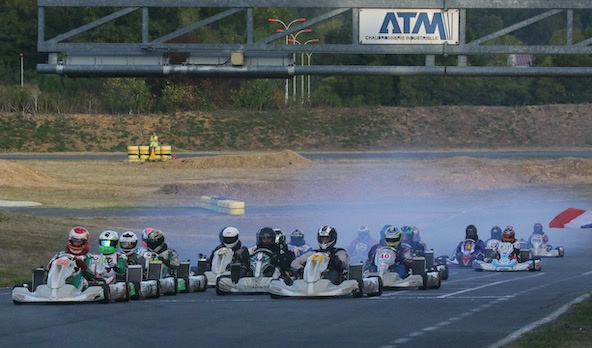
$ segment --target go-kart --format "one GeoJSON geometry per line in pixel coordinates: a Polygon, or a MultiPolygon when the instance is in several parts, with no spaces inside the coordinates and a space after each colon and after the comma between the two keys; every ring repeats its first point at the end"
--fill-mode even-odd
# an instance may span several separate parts
{"type": "Polygon", "coordinates": [[[547,244],[543,242],[543,236],[536,234],[531,236],[530,242],[532,246],[531,248],[531,252],[533,256],[542,257],[564,257],[564,247],[560,246],[553,249],[552,246],[547,244]]]}
{"type": "Polygon", "coordinates": [[[494,258],[490,260],[475,260],[473,266],[476,271],[540,271],[542,268],[541,260],[537,258],[533,258],[531,259],[529,250],[521,250],[519,259],[523,261],[522,262],[510,256],[514,250],[513,244],[508,242],[501,242],[497,248],[497,254],[500,258],[494,258]]]}
{"type": "Polygon", "coordinates": [[[230,248],[222,247],[215,251],[211,263],[211,271],[205,271],[204,274],[206,277],[208,286],[214,287],[216,283],[217,277],[224,275],[230,275],[229,265],[232,263],[233,257],[234,252],[230,248]]]}
{"type": "Polygon", "coordinates": [[[254,251],[249,260],[249,269],[244,275],[240,264],[231,264],[230,275],[220,275],[216,280],[216,294],[221,295],[232,293],[267,293],[271,279],[280,277],[280,271],[275,266],[271,264],[271,260],[273,253],[270,249],[260,248],[254,251]]]}
{"type": "Polygon", "coordinates": [[[379,276],[382,280],[384,288],[418,288],[423,290],[440,288],[441,284],[441,279],[439,271],[433,267],[433,262],[429,270],[426,266],[426,256],[413,256],[413,266],[410,270],[410,274],[403,279],[394,269],[395,263],[397,255],[397,251],[393,248],[388,246],[382,246],[376,250],[374,261],[376,267],[376,271],[371,270],[366,272],[366,276],[379,276]]]}
{"type": "Polygon", "coordinates": [[[448,265],[463,267],[472,267],[473,261],[482,255],[475,253],[476,246],[476,242],[471,239],[465,239],[461,244],[461,251],[457,256],[455,249],[450,257],[446,256],[440,256],[437,261],[444,263],[444,262],[448,265]]]}
{"type": "Polygon", "coordinates": [[[115,298],[126,297],[127,291],[127,286],[123,286],[123,291],[116,286],[111,294],[110,285],[104,282],[101,283],[97,282],[89,286],[86,281],[81,281],[78,287],[66,282],[71,276],[77,276],[80,271],[76,265],[76,259],[74,255],[64,254],[53,260],[51,267],[47,273],[47,282],[44,281],[46,271],[42,268],[33,269],[33,278],[31,283],[21,284],[15,286],[12,291],[12,299],[15,304],[28,303],[57,303],[80,302],[95,302],[108,303],[112,295],[115,298]]]}
{"type": "Polygon", "coordinates": [[[365,294],[368,296],[380,296],[382,293],[382,282],[380,277],[376,277],[362,278],[362,264],[349,265],[349,270],[344,276],[345,280],[338,284],[334,284],[328,279],[323,278],[327,270],[329,263],[329,257],[326,253],[320,252],[314,252],[308,258],[303,271],[301,278],[294,280],[290,285],[281,279],[275,279],[270,282],[269,287],[270,296],[275,299],[283,297],[329,297],[346,296],[361,297],[365,294]]]}

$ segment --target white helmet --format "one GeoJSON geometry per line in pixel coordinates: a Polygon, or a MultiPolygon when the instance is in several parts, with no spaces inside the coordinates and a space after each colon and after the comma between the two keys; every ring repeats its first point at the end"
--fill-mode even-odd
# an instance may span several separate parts
{"type": "Polygon", "coordinates": [[[220,242],[226,246],[226,247],[231,249],[236,246],[239,242],[239,230],[236,228],[232,226],[228,226],[220,231],[219,238],[220,238],[220,242]]]}
{"type": "Polygon", "coordinates": [[[68,245],[68,249],[71,253],[76,255],[80,254],[84,254],[88,252],[88,242],[90,235],[87,229],[81,226],[74,226],[69,232],[68,245]]]}
{"type": "Polygon", "coordinates": [[[317,234],[317,238],[319,245],[322,250],[326,250],[334,246],[337,240],[337,232],[335,228],[329,225],[325,225],[319,229],[317,234]]]}
{"type": "Polygon", "coordinates": [[[138,243],[138,239],[135,233],[130,231],[125,231],[122,235],[119,242],[121,248],[125,255],[129,256],[133,254],[135,251],[138,243]]]}

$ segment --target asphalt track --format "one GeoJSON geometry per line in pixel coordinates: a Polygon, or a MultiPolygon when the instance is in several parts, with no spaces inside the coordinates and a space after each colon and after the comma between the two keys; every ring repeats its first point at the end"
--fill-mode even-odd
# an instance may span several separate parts
{"type": "MultiPolygon", "coordinates": [[[[592,290],[592,264],[588,246],[592,241],[592,234],[587,230],[549,231],[552,243],[566,247],[565,258],[544,259],[542,272],[476,272],[471,269],[451,269],[449,280],[444,281],[440,289],[423,291],[418,290],[388,291],[376,298],[296,299],[271,300],[267,295],[235,295],[217,296],[212,288],[203,293],[180,294],[156,299],[124,303],[56,305],[13,305],[9,289],[0,289],[0,340],[3,346],[101,346],[124,341],[136,346],[178,346],[321,347],[419,347],[492,346],[514,332],[551,315],[568,303],[592,290]]],[[[442,239],[430,233],[430,226],[464,224],[468,215],[472,221],[489,221],[492,211],[510,221],[546,216],[556,213],[558,206],[589,204],[589,200],[544,199],[546,195],[537,198],[531,195],[527,200],[500,194],[505,200],[482,199],[479,205],[464,199],[456,201],[449,199],[445,210],[439,201],[426,202],[422,209],[410,208],[399,213],[414,218],[426,218],[424,240],[436,247],[436,254],[445,254],[457,244],[448,237],[442,239]],[[426,210],[431,212],[427,219],[424,215],[426,210]]],[[[170,244],[179,246],[180,254],[195,252],[195,246],[182,235],[172,235],[170,244]]],[[[302,207],[289,211],[314,219],[319,210],[302,207]]],[[[267,207],[266,213],[271,222],[274,216],[281,219],[284,213],[274,214],[273,207],[267,207]]],[[[340,211],[353,211],[361,207],[348,206],[340,211]]],[[[376,215],[384,216],[385,212],[374,209],[376,215]]],[[[340,210],[334,212],[337,219],[340,210]]]]}

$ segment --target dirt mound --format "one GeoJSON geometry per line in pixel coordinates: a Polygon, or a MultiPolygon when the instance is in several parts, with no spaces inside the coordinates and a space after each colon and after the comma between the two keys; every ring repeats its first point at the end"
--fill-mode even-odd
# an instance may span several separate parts
{"type": "Polygon", "coordinates": [[[561,159],[544,162],[536,162],[525,164],[523,169],[524,175],[524,180],[529,183],[552,184],[562,183],[563,184],[588,184],[592,183],[592,160],[573,158],[563,158],[561,159]]]}
{"type": "Polygon", "coordinates": [[[207,157],[200,157],[190,158],[163,163],[163,168],[192,169],[227,168],[243,168],[247,169],[258,168],[283,168],[288,167],[303,168],[312,166],[312,161],[305,158],[293,151],[286,150],[279,152],[264,153],[233,155],[223,155],[207,157]]]}
{"type": "Polygon", "coordinates": [[[0,160],[0,176],[2,179],[2,185],[17,186],[42,186],[56,183],[57,180],[43,173],[39,172],[28,166],[15,161],[5,160],[0,160]]]}

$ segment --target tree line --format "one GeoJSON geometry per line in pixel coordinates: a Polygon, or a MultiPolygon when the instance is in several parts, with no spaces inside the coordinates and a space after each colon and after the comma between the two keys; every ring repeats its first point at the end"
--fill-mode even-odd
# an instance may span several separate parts
{"type": "MultiPolygon", "coordinates": [[[[404,106],[459,105],[505,105],[510,106],[540,104],[587,103],[592,99],[592,79],[571,77],[499,77],[351,76],[311,76],[310,99],[301,93],[301,80],[297,81],[297,98],[292,98],[292,89],[286,105],[284,79],[196,78],[177,76],[165,78],[70,78],[62,76],[37,74],[36,64],[47,62],[47,54],[37,52],[37,0],[5,0],[0,3],[0,78],[0,112],[42,113],[162,113],[179,111],[236,108],[264,110],[300,107],[340,107],[374,105],[404,106]],[[23,52],[24,73],[21,87],[20,56],[23,52]]],[[[566,44],[565,16],[552,16],[545,20],[494,40],[491,44],[566,44]]],[[[493,10],[467,10],[467,42],[537,14],[534,10],[502,12],[493,10]]],[[[151,37],[158,37],[217,13],[220,9],[200,8],[159,8],[150,10],[151,37]]],[[[48,8],[46,12],[46,37],[52,37],[114,12],[113,8],[48,8]]],[[[80,39],[89,42],[139,42],[141,14],[136,12],[79,35],[80,39]]],[[[180,38],[184,42],[244,42],[244,14],[201,28],[180,38]]],[[[317,24],[311,33],[303,33],[302,37],[319,39],[323,43],[351,43],[351,20],[345,15],[317,24]]],[[[264,38],[280,28],[266,20],[271,17],[288,19],[302,16],[313,17],[322,11],[317,9],[297,9],[268,8],[255,10],[255,37],[264,38]]],[[[342,64],[368,65],[421,65],[426,57],[410,55],[356,55],[343,58],[342,64]]],[[[533,66],[592,66],[592,56],[534,55],[533,66]]],[[[574,11],[574,43],[592,36],[592,10],[574,11]]],[[[469,65],[507,66],[507,55],[469,56],[469,65]]],[[[318,54],[311,56],[315,64],[334,64],[335,56],[318,54]]],[[[456,57],[437,57],[438,64],[456,65],[456,57]]]]}

